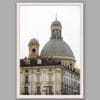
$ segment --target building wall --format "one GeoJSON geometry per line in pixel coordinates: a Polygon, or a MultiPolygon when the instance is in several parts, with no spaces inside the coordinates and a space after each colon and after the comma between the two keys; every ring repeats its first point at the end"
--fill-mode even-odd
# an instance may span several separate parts
{"type": "Polygon", "coordinates": [[[25,86],[28,87],[28,93],[31,94],[35,94],[33,95],[39,94],[38,92],[37,94],[37,86],[40,86],[40,95],[41,94],[48,94],[49,88],[48,86],[52,86],[52,94],[58,95],[63,94],[71,94],[66,90],[65,89],[67,84],[70,88],[74,81],[74,87],[77,88],[70,91],[72,91],[76,90],[74,91],[79,92],[77,87],[79,83],[79,75],[76,74],[71,71],[66,69],[62,66],[35,66],[37,67],[33,66],[35,67],[21,67],[20,76],[20,90],[21,94],[25,94],[25,86]],[[25,77],[28,76],[28,82],[25,83],[26,80],[25,77]],[[72,82],[70,83],[67,82],[72,82]],[[47,92],[46,90],[47,88],[47,92]]]}
{"type": "Polygon", "coordinates": [[[28,87],[29,93],[30,94],[35,94],[37,90],[36,91],[36,86],[40,86],[41,88],[41,93],[44,94],[45,94],[46,87],[43,86],[52,86],[52,90],[53,94],[60,94],[61,92],[60,93],[61,89],[61,83],[60,85],[61,81],[61,78],[62,80],[61,75],[61,69],[59,68],[54,68],[54,65],[53,67],[51,66],[48,67],[47,65],[46,67],[43,67],[39,68],[41,67],[37,68],[39,67],[32,68],[30,67],[26,68],[28,67],[23,67],[21,68],[20,81],[20,87],[21,93],[22,95],[25,91],[24,86],[25,88],[25,77],[28,76],[28,83],[26,83],[28,87]],[[28,72],[25,71],[28,69],[28,72]],[[41,70],[40,71],[40,72],[37,71],[41,70]]]}
{"type": "Polygon", "coordinates": [[[64,94],[70,94],[68,95],[72,94],[70,95],[80,94],[80,75],[76,73],[69,70],[65,70],[64,72],[65,74],[63,76],[63,88],[64,92],[63,90],[64,94]]]}

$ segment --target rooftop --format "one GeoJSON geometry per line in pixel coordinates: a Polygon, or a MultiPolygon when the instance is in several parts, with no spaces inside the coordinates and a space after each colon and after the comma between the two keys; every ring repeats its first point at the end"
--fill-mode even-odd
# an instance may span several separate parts
{"type": "Polygon", "coordinates": [[[48,58],[40,58],[36,57],[38,58],[30,58],[26,59],[28,58],[22,59],[20,59],[20,66],[23,67],[32,67],[45,66],[63,66],[64,68],[76,73],[80,73],[80,70],[76,68],[73,68],[71,64],[70,65],[62,64],[61,61],[56,60],[58,59],[50,58],[46,57],[48,58]]]}

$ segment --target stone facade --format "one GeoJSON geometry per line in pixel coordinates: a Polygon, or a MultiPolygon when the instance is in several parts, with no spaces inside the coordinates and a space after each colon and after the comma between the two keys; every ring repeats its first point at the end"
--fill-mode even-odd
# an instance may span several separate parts
{"type": "MultiPolygon", "coordinates": [[[[20,93],[23,94],[37,95],[41,94],[42,95],[47,94],[52,95],[56,95],[73,94],[79,94],[80,89],[79,84],[80,86],[80,79],[79,70],[74,68],[70,65],[66,64],[66,61],[65,64],[60,62],[55,62],[57,61],[53,62],[50,66],[50,63],[45,65],[44,64],[42,61],[43,60],[42,58],[36,59],[37,58],[33,59],[38,62],[33,65],[29,64],[31,63],[27,63],[28,61],[30,62],[31,60],[27,60],[25,59],[21,60],[21,64],[20,77],[20,93]],[[22,63],[25,62],[24,64],[22,63]]],[[[50,59],[48,58],[47,58],[48,60],[50,59]]]]}

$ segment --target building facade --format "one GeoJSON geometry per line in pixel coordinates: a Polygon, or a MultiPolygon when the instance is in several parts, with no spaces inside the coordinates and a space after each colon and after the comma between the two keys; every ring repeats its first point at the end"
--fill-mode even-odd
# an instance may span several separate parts
{"type": "Polygon", "coordinates": [[[63,40],[62,33],[62,26],[60,22],[56,18],[54,22],[51,25],[51,36],[50,40],[46,43],[42,50],[40,56],[39,53],[39,45],[40,47],[38,40],[34,39],[36,38],[31,39],[28,45],[29,51],[29,56],[22,59],[20,59],[20,94],[23,95],[80,95],[80,70],[77,68],[75,66],[76,61],[73,53],[69,45],[63,40]]]}

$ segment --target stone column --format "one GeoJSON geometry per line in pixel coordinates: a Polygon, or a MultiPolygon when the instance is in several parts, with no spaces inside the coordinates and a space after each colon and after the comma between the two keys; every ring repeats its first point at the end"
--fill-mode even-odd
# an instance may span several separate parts
{"type": "Polygon", "coordinates": [[[62,78],[61,69],[60,68],[56,68],[55,77],[56,77],[55,82],[55,88],[56,94],[59,94],[57,95],[61,94],[61,84],[62,78]]]}

